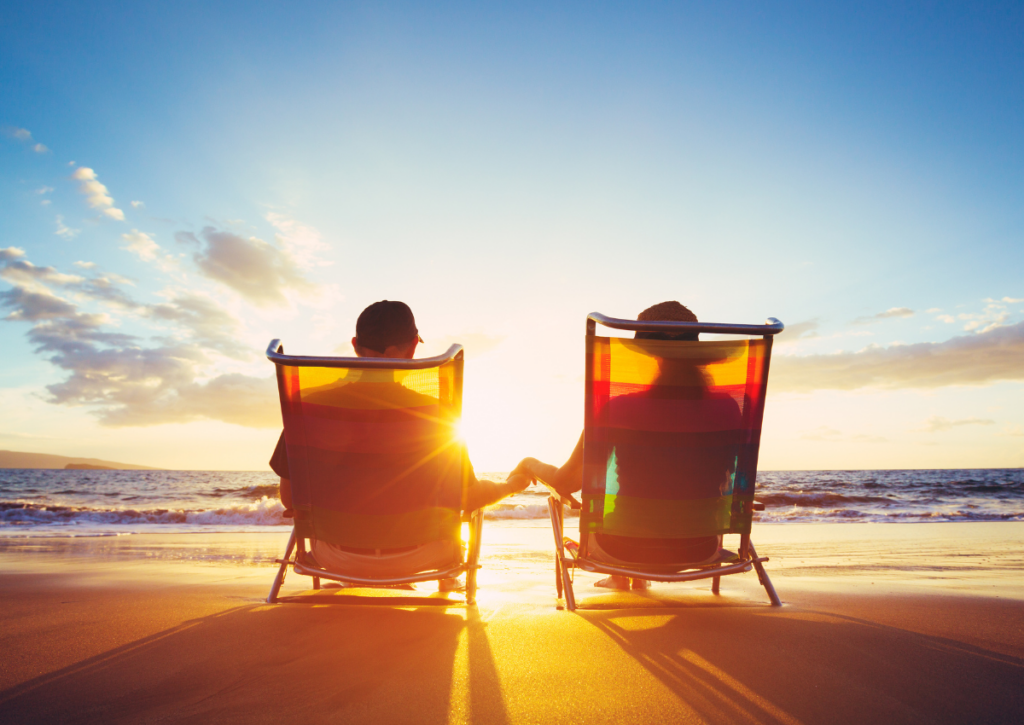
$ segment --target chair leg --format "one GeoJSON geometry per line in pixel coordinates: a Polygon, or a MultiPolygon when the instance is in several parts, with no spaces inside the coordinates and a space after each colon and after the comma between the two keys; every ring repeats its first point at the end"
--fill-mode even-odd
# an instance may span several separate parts
{"type": "MultiPolygon", "coordinates": [[[[567,599],[571,596],[571,591],[564,589],[566,567],[562,561],[564,554],[564,548],[562,522],[562,504],[552,496],[548,496],[548,502],[549,514],[555,546],[555,565],[557,598],[561,600],[565,592],[567,599]]],[[[574,608],[574,603],[570,609],[574,608]]]]}
{"type": "Polygon", "coordinates": [[[470,533],[471,537],[468,561],[469,567],[466,574],[466,606],[474,606],[476,602],[478,564],[482,533],[483,515],[482,511],[476,511],[471,520],[470,533]]]}
{"type": "MultiPolygon", "coordinates": [[[[762,563],[754,560],[754,566],[760,582],[765,589],[771,602],[772,606],[781,606],[782,602],[778,596],[762,563]]],[[[752,541],[749,545],[751,556],[756,560],[757,554],[752,541]]]]}
{"type": "Polygon", "coordinates": [[[569,572],[569,568],[563,563],[561,567],[563,585],[565,592],[566,608],[570,611],[576,611],[576,605],[572,580],[569,572]]]}
{"type": "Polygon", "coordinates": [[[267,603],[276,603],[279,592],[285,578],[289,559],[295,547],[296,541],[296,533],[294,529],[291,533],[283,560],[276,575],[267,599],[267,603]]]}
{"type": "Polygon", "coordinates": [[[712,594],[716,595],[720,595],[720,586],[721,576],[715,576],[712,580],[712,585],[711,590],[712,594]]]}

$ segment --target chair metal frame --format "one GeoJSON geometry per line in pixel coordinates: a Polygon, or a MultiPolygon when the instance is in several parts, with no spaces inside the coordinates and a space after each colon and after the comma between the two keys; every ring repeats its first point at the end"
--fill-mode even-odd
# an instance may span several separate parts
{"type": "MultiPolygon", "coordinates": [[[[580,530],[580,552],[566,551],[564,540],[564,518],[565,506],[578,510],[582,505],[573,496],[561,494],[545,483],[549,491],[548,505],[555,546],[556,591],[559,599],[565,598],[566,608],[571,612],[577,608],[573,587],[572,572],[577,568],[588,572],[632,577],[661,582],[677,582],[712,578],[712,593],[720,594],[720,577],[755,570],[773,606],[780,606],[781,602],[763,565],[769,559],[757,555],[749,534],[741,534],[739,561],[731,563],[715,563],[686,567],[676,573],[646,570],[641,566],[631,568],[612,565],[583,556],[581,552],[586,550],[584,539],[587,534],[580,530]]],[[[661,321],[640,321],[615,318],[594,312],[587,316],[586,335],[595,337],[597,324],[613,329],[630,331],[687,332],[698,332],[754,336],[762,336],[767,342],[765,377],[766,384],[773,336],[784,330],[784,324],[775,318],[768,318],[764,325],[661,321]]],[[[755,502],[752,510],[763,510],[764,506],[755,502]]],[[[593,370],[587,369],[587,379],[592,380],[593,370]]],[[[588,356],[587,367],[592,364],[588,356]]]]}
{"type": "MultiPolygon", "coordinates": [[[[468,521],[470,538],[460,562],[450,567],[418,573],[402,577],[358,577],[309,565],[305,558],[307,537],[298,537],[294,524],[284,557],[273,560],[280,565],[266,601],[271,604],[276,603],[289,566],[295,573],[313,578],[313,590],[319,590],[321,579],[362,586],[387,586],[439,580],[466,574],[466,605],[475,605],[483,520],[483,509],[463,514],[463,522],[468,521]]],[[[298,356],[284,354],[280,339],[273,339],[267,347],[266,357],[276,365],[303,367],[412,370],[433,368],[464,356],[463,346],[455,343],[444,354],[432,357],[414,359],[298,356]]]]}

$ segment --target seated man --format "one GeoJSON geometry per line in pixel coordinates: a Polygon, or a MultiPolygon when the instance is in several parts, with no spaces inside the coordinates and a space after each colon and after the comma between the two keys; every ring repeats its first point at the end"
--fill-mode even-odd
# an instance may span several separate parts
{"type": "MultiPolygon", "coordinates": [[[[319,566],[369,577],[395,575],[412,570],[427,570],[451,561],[454,555],[449,541],[393,550],[366,550],[350,548],[313,540],[312,556],[319,566]]],[[[359,315],[352,344],[358,357],[402,358],[413,359],[420,340],[411,308],[401,302],[384,300],[371,305],[359,315]]],[[[388,379],[382,382],[377,373],[340,385],[330,385],[304,393],[304,402],[314,404],[368,396],[378,400],[382,395],[405,408],[423,404],[436,405],[436,399],[425,396],[388,379]]],[[[504,483],[476,479],[463,444],[458,443],[463,467],[461,499],[461,508],[465,513],[476,510],[525,489],[530,483],[529,477],[521,474],[511,477],[504,483]]],[[[287,449],[283,432],[269,465],[281,477],[280,496],[286,509],[285,516],[291,516],[293,508],[287,449]]],[[[382,499],[396,494],[384,481],[371,480],[369,486],[359,482],[367,473],[353,471],[346,483],[352,487],[353,500],[382,499]]],[[[432,494],[422,488],[415,478],[405,478],[403,495],[415,497],[432,494]]],[[[454,580],[443,580],[441,589],[451,589],[455,584],[454,580]]],[[[396,460],[391,468],[406,469],[406,462],[396,460]]],[[[454,491],[456,502],[460,492],[454,491]]],[[[432,485],[426,479],[422,485],[432,485]]]]}
{"type": "MultiPolygon", "coordinates": [[[[698,563],[715,558],[721,546],[721,536],[708,536],[691,539],[679,539],[668,545],[664,540],[651,540],[600,533],[593,537],[590,556],[608,563],[627,566],[631,563],[661,564],[698,563]]],[[[621,444],[616,462],[617,478],[623,494],[629,489],[654,482],[676,487],[678,472],[692,463],[682,451],[668,447],[655,452],[621,444]],[[658,480],[644,480],[653,476],[658,480]]],[[[559,468],[532,458],[525,458],[512,473],[526,473],[532,480],[539,479],[561,493],[570,494],[581,490],[583,481],[583,452],[584,440],[582,434],[568,461],[559,468]]],[[[731,460],[726,456],[714,456],[714,460],[705,460],[704,472],[705,495],[709,497],[720,495],[730,480],[731,460]]],[[[643,311],[637,318],[642,321],[670,321],[697,322],[696,316],[685,306],[673,301],[661,303],[643,311]]],[[[674,366],[670,374],[676,378],[692,379],[694,394],[705,399],[713,398],[704,388],[706,383],[699,369],[685,362],[674,366]]],[[[641,332],[635,332],[636,339],[698,340],[697,333],[641,332]]],[[[730,398],[715,401],[724,419],[738,419],[740,409],[730,398]]],[[[597,582],[596,586],[628,590],[631,581],[624,576],[611,576],[597,582]]],[[[619,395],[609,404],[621,408],[638,404],[643,409],[643,394],[619,395]]],[[[632,579],[633,589],[647,589],[650,583],[642,579],[632,579]]]]}

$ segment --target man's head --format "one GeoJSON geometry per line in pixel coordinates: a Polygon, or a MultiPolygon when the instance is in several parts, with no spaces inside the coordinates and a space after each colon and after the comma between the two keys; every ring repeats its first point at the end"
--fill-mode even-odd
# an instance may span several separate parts
{"type": "MultiPolygon", "coordinates": [[[[655,305],[646,309],[638,315],[638,321],[663,321],[698,322],[697,318],[693,312],[677,301],[667,301],[655,305]]],[[[695,341],[699,339],[697,332],[685,332],[679,333],[636,331],[634,338],[639,339],[676,340],[695,341]]]]}
{"type": "Polygon", "coordinates": [[[419,336],[414,317],[410,308],[404,302],[383,300],[370,305],[359,316],[356,326],[356,336],[351,340],[357,356],[413,359],[418,343],[423,341],[419,336]]]}

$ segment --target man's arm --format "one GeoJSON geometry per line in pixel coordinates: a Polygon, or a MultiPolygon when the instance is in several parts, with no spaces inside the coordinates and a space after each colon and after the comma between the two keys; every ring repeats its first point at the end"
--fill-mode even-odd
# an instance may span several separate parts
{"type": "Polygon", "coordinates": [[[531,483],[530,477],[521,473],[514,473],[508,477],[507,482],[501,483],[485,480],[471,479],[471,484],[464,489],[462,505],[462,510],[468,512],[473,511],[496,502],[508,496],[525,490],[531,483]]]}

